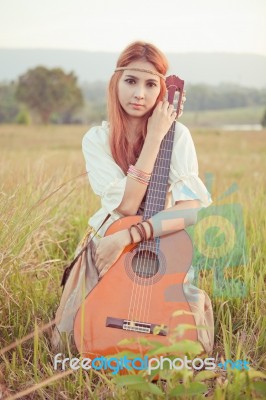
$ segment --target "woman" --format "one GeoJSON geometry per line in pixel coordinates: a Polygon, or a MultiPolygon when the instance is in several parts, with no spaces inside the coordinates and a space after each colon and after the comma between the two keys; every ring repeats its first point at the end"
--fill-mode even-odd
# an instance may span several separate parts
{"type": "MultiPolygon", "coordinates": [[[[60,304],[56,314],[57,326],[53,336],[53,345],[58,343],[62,332],[71,333],[73,329],[73,319],[81,303],[81,288],[85,281],[86,295],[92,289],[118,258],[126,246],[132,242],[137,243],[146,238],[162,236],[183,229],[196,222],[197,212],[200,208],[208,206],[211,202],[209,194],[199,177],[196,153],[188,128],[177,122],[174,141],[165,207],[163,211],[152,216],[148,221],[144,221],[139,228],[135,226],[104,237],[104,233],[111,223],[123,216],[134,215],[143,211],[143,205],[149,181],[162,140],[177,117],[174,107],[165,100],[166,89],[165,78],[168,67],[168,63],[164,55],[153,45],[142,42],[135,42],[128,46],[119,57],[116,68],[109,84],[108,95],[108,111],[109,123],[103,122],[101,126],[91,128],[84,137],[82,145],[90,184],[95,194],[101,197],[102,208],[89,219],[89,236],[94,235],[109,212],[110,217],[99,230],[90,243],[87,254],[83,254],[74,266],[66,283],[60,304]],[[167,219],[170,212],[172,217],[167,219]]],[[[207,351],[211,351],[213,346],[213,318],[210,300],[206,293],[188,283],[185,285],[188,302],[191,299],[191,308],[194,313],[197,325],[208,325],[208,330],[198,330],[199,339],[207,351]]],[[[183,97],[180,117],[186,97],[183,97]]]]}

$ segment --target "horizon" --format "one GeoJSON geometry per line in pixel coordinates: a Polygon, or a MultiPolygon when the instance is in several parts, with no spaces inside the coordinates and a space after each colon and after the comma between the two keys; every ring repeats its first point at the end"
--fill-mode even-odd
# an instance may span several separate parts
{"type": "MultiPolygon", "coordinates": [[[[262,55],[250,54],[244,53],[240,54],[225,52],[199,52],[193,52],[181,53],[173,52],[165,53],[169,63],[168,74],[176,74],[184,77],[187,83],[202,83],[216,85],[222,83],[231,83],[247,87],[266,87],[265,71],[266,67],[266,57],[262,55]]],[[[80,82],[84,81],[91,82],[100,80],[103,81],[108,81],[112,73],[117,61],[119,53],[113,52],[81,50],[57,49],[49,48],[43,49],[37,48],[15,49],[0,49],[0,56],[2,61],[0,65],[0,81],[12,81],[29,69],[41,65],[50,68],[60,67],[66,71],[74,71],[80,82]]]]}
{"type": "MultiPolygon", "coordinates": [[[[27,50],[50,51],[54,51],[77,52],[96,53],[119,54],[119,51],[101,50],[88,50],[84,49],[66,48],[41,47],[1,47],[0,45],[0,50],[13,50],[20,51],[27,50]]],[[[266,54],[247,52],[243,52],[221,51],[196,51],[190,50],[192,51],[166,51],[165,54],[186,54],[184,55],[193,54],[222,54],[235,55],[240,56],[238,55],[259,56],[266,57],[266,54]]]]}

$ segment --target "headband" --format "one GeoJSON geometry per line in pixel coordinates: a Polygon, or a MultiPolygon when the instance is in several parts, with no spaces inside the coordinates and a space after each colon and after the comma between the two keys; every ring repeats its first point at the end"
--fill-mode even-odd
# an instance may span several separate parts
{"type": "Polygon", "coordinates": [[[162,74],[156,71],[154,71],[146,69],[130,67],[119,67],[115,69],[115,72],[119,71],[130,70],[144,72],[159,76],[161,78],[165,80],[166,80],[166,77],[162,74]]]}

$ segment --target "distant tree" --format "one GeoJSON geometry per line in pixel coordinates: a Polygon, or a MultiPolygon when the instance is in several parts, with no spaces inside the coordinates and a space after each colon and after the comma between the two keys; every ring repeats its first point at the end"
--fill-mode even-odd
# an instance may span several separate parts
{"type": "Polygon", "coordinates": [[[83,104],[83,96],[81,91],[77,84],[77,78],[73,72],[66,74],[61,68],[48,69],[39,65],[38,67],[29,70],[23,75],[19,77],[16,93],[17,99],[27,104],[29,108],[36,111],[40,116],[43,123],[48,123],[52,113],[60,113],[66,115],[69,122],[73,113],[83,104]]]}
{"type": "Polygon", "coordinates": [[[14,122],[15,118],[19,111],[19,106],[17,103],[15,95],[15,85],[13,82],[9,83],[3,82],[4,83],[0,83],[0,123],[14,122]]]}
{"type": "Polygon", "coordinates": [[[265,110],[261,121],[261,125],[264,127],[266,127],[266,108],[265,110]]]}

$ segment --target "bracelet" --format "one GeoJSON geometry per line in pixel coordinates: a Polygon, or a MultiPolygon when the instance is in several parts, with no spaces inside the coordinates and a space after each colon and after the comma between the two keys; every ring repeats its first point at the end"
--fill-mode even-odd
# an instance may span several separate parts
{"type": "Polygon", "coordinates": [[[128,171],[139,176],[141,176],[145,178],[150,178],[151,174],[152,173],[147,173],[143,171],[136,168],[135,166],[131,165],[130,164],[128,171]]]}
{"type": "Polygon", "coordinates": [[[150,229],[150,234],[151,234],[149,239],[151,240],[154,239],[154,235],[153,237],[154,233],[154,230],[152,225],[150,221],[149,220],[145,220],[144,222],[143,220],[143,224],[145,222],[149,225],[150,229]]]}
{"type": "Polygon", "coordinates": [[[134,242],[133,236],[131,232],[130,227],[128,230],[130,237],[131,241],[130,244],[133,244],[134,242]]]}
{"type": "Polygon", "coordinates": [[[142,232],[144,239],[142,240],[146,241],[147,239],[147,234],[145,229],[143,225],[141,224],[143,223],[138,223],[137,226],[139,226],[142,231],[142,232]]]}
{"type": "Polygon", "coordinates": [[[131,165],[130,165],[127,172],[127,176],[139,182],[148,186],[149,182],[150,182],[151,174],[138,169],[135,166],[131,165]]]}
{"type": "Polygon", "coordinates": [[[130,229],[130,232],[133,227],[136,228],[136,229],[140,236],[140,241],[143,241],[144,239],[143,233],[142,232],[140,228],[136,225],[132,225],[129,229],[130,229]]]}
{"type": "Polygon", "coordinates": [[[149,185],[149,181],[145,180],[130,173],[127,173],[127,176],[141,183],[146,185],[147,186],[149,185]]]}

